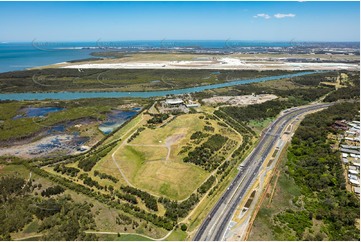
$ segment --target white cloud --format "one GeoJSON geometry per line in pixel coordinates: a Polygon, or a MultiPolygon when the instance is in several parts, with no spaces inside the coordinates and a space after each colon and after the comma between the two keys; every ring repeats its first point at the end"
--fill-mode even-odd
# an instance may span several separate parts
{"type": "Polygon", "coordinates": [[[284,14],[278,13],[274,15],[275,18],[279,18],[280,19],[281,18],[292,17],[292,18],[296,16],[296,15],[291,13],[287,14],[284,14]]]}
{"type": "Polygon", "coordinates": [[[256,18],[260,17],[261,18],[268,19],[272,17],[267,14],[261,13],[262,14],[258,14],[252,17],[256,18]]]}

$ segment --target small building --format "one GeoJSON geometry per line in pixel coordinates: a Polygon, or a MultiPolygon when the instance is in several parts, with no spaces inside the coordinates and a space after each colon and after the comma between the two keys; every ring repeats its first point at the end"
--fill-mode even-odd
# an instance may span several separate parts
{"type": "Polygon", "coordinates": [[[355,179],[350,179],[349,182],[354,185],[357,186],[359,186],[360,185],[359,180],[355,179]]]}
{"type": "Polygon", "coordinates": [[[349,170],[357,170],[356,166],[354,166],[350,165],[349,168],[349,170]]]}
{"type": "Polygon", "coordinates": [[[200,106],[200,104],[198,103],[187,103],[189,104],[185,104],[187,108],[196,108],[200,106]]]}
{"type": "MultiPolygon", "coordinates": [[[[348,124],[348,125],[354,128],[355,128],[359,129],[360,127],[360,125],[359,124],[355,124],[351,122],[350,122],[346,124],[348,124]]],[[[336,122],[337,122],[337,121],[336,120],[336,122]]]]}
{"type": "Polygon", "coordinates": [[[348,164],[348,159],[347,158],[343,158],[342,160],[344,164],[348,164]]]}
{"type": "Polygon", "coordinates": [[[348,174],[349,179],[352,180],[350,179],[357,180],[359,179],[357,175],[355,174],[348,174]]]}
{"type": "Polygon", "coordinates": [[[349,149],[341,148],[340,151],[344,153],[354,154],[359,155],[360,153],[360,151],[349,149]]]}
{"type": "Polygon", "coordinates": [[[174,98],[176,99],[166,99],[165,102],[168,106],[178,106],[184,103],[182,99],[178,98],[174,98]]]}
{"type": "Polygon", "coordinates": [[[341,145],[341,147],[345,149],[349,149],[360,150],[360,147],[358,146],[345,145],[341,145]]]}
{"type": "Polygon", "coordinates": [[[353,166],[355,166],[357,170],[360,170],[360,163],[352,162],[353,166]]]}
{"type": "Polygon", "coordinates": [[[346,134],[351,135],[356,135],[357,132],[355,131],[346,131],[346,134]]]}
{"type": "Polygon", "coordinates": [[[354,175],[359,175],[359,172],[355,170],[348,170],[348,173],[354,175]]]}
{"type": "Polygon", "coordinates": [[[348,156],[348,154],[346,153],[342,153],[342,157],[345,158],[349,157],[348,156]]]}

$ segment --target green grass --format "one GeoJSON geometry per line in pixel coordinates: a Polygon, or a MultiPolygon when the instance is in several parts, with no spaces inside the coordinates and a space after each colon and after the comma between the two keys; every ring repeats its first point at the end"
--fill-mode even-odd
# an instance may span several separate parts
{"type": "Polygon", "coordinates": [[[150,239],[139,235],[133,234],[120,234],[119,236],[114,234],[106,234],[102,235],[98,234],[97,237],[98,235],[99,240],[108,241],[150,241],[150,239]]]}
{"type": "Polygon", "coordinates": [[[257,133],[259,133],[271,123],[274,119],[272,118],[266,118],[268,119],[260,120],[253,120],[249,121],[248,127],[249,126],[257,133]]]}
{"type": "Polygon", "coordinates": [[[174,230],[165,240],[168,241],[185,241],[187,237],[187,233],[179,229],[174,230]]]}
{"type": "MultiPolygon", "coordinates": [[[[181,148],[188,142],[190,137],[193,132],[203,130],[204,125],[204,121],[198,118],[199,114],[190,114],[186,115],[182,115],[163,127],[152,129],[147,128],[138,135],[130,144],[122,147],[115,154],[116,161],[129,181],[138,188],[148,191],[155,195],[164,196],[178,200],[185,199],[204,182],[209,173],[197,166],[182,161],[182,156],[177,155],[181,148]],[[170,160],[166,160],[168,150],[164,145],[170,136],[184,134],[186,135],[177,140],[171,147],[170,160]],[[157,145],[155,146],[129,146],[131,145],[157,145]],[[194,124],[191,126],[187,125],[190,123],[194,124]]],[[[108,166],[113,166],[109,157],[105,157],[95,168],[102,172],[103,169],[108,169],[108,166]]],[[[123,179],[118,171],[118,174],[111,174],[121,180],[123,179]]],[[[135,129],[140,127],[133,127],[135,129]]]]}
{"type": "Polygon", "coordinates": [[[37,222],[36,220],[32,222],[25,227],[23,231],[25,233],[36,233],[38,231],[39,225],[38,220],[37,222]]]}

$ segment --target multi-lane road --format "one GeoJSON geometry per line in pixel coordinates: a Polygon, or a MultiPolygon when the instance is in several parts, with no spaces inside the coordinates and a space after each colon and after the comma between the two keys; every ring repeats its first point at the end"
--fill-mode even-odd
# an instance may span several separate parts
{"type": "Polygon", "coordinates": [[[328,107],[333,104],[315,104],[291,109],[284,112],[264,131],[258,144],[249,156],[244,161],[237,175],[201,225],[193,239],[197,241],[218,241],[223,240],[226,231],[231,218],[240,202],[243,200],[248,193],[257,177],[266,158],[275,146],[283,133],[285,128],[298,117],[308,112],[317,110],[328,107]]]}

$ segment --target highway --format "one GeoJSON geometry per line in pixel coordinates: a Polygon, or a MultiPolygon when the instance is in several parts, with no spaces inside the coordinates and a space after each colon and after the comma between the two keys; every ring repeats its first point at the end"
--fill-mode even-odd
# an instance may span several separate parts
{"type": "Polygon", "coordinates": [[[315,104],[297,108],[293,108],[283,112],[263,133],[259,142],[252,152],[242,163],[238,173],[227,189],[208,215],[199,228],[193,240],[198,241],[218,241],[223,240],[228,225],[238,205],[245,197],[248,193],[251,186],[256,179],[263,164],[266,158],[277,143],[283,133],[285,128],[299,116],[311,111],[315,111],[332,105],[334,104],[315,104]]]}

